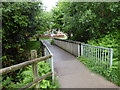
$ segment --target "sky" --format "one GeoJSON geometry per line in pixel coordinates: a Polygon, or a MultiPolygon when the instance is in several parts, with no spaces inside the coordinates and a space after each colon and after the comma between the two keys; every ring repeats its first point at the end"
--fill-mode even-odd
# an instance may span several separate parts
{"type": "Polygon", "coordinates": [[[40,0],[42,1],[44,6],[47,7],[46,10],[47,11],[49,12],[52,8],[56,6],[56,5],[59,0],[40,0]]]}

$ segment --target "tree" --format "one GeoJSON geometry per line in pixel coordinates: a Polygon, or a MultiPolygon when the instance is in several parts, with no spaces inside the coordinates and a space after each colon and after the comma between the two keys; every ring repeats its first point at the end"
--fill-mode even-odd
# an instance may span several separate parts
{"type": "MultiPolygon", "coordinates": [[[[86,42],[88,40],[93,39],[100,38],[100,37],[110,33],[118,30],[119,8],[119,3],[116,3],[112,2],[108,3],[100,2],[102,3],[90,2],[92,3],[84,2],[59,2],[57,8],[57,12],[60,12],[58,13],[54,12],[56,9],[53,10],[54,20],[58,20],[61,19],[61,22],[65,23],[63,24],[65,25],[61,25],[62,29],[62,31],[67,33],[69,37],[69,39],[81,41],[86,42]],[[62,18],[57,18],[56,16],[60,16],[62,13],[62,18]],[[73,34],[73,36],[72,37],[69,35],[73,34]]],[[[58,27],[58,22],[54,22],[56,27],[58,27]]]]}
{"type": "MultiPolygon", "coordinates": [[[[2,25],[3,23],[2,32],[2,68],[6,67],[23,62],[24,61],[28,60],[28,56],[26,52],[28,48],[27,49],[26,44],[29,40],[29,38],[36,34],[36,31],[40,29],[38,26],[40,25],[40,21],[37,20],[37,18],[42,11],[41,4],[42,6],[42,3],[30,2],[3,2],[2,5],[2,25]]],[[[17,80],[16,77],[15,77],[17,72],[19,72],[19,69],[16,73],[12,72],[8,74],[14,78],[14,80],[17,80]]]]}

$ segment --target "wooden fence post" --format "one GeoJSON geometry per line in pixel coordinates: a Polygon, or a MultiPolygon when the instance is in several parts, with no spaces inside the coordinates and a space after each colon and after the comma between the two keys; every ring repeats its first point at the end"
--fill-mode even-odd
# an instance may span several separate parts
{"type": "MultiPolygon", "coordinates": [[[[33,65],[32,63],[33,76],[33,80],[35,80],[39,77],[38,74],[38,65],[39,64],[35,63],[33,65]]],[[[31,59],[33,59],[37,58],[37,51],[35,50],[31,50],[31,59]]],[[[36,84],[35,88],[41,88],[39,86],[39,82],[38,84],[36,84]]]]}

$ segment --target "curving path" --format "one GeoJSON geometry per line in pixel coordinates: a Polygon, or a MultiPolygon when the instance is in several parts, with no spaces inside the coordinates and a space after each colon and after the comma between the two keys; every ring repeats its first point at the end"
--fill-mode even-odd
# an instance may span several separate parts
{"type": "Polygon", "coordinates": [[[46,44],[53,54],[54,63],[55,71],[57,75],[59,82],[61,86],[61,88],[117,88],[117,86],[110,82],[104,79],[103,77],[91,72],[79,61],[74,56],[60,48],[54,45],[50,45],[50,42],[46,40],[44,40],[42,41],[46,44]]]}

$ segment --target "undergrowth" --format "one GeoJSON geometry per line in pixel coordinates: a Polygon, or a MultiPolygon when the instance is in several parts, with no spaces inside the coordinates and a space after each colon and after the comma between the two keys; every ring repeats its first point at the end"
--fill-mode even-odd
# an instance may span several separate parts
{"type": "MultiPolygon", "coordinates": [[[[20,88],[32,82],[33,80],[32,66],[27,67],[27,70],[23,71],[20,75],[16,76],[19,78],[23,78],[23,80],[20,80],[22,81],[16,83],[12,82],[12,78],[11,77],[7,77],[7,79],[2,82],[2,85],[3,89],[7,89],[8,90],[12,88],[20,88]]],[[[53,85],[52,81],[52,77],[50,77],[52,76],[48,77],[40,82],[40,88],[59,88],[59,86],[56,80],[53,82],[55,82],[53,85]]],[[[49,63],[47,63],[44,61],[40,62],[38,64],[38,69],[39,77],[40,77],[48,73],[49,72],[51,72],[51,67],[50,69],[49,63]]]]}
{"type": "MultiPolygon", "coordinates": [[[[16,79],[17,78],[20,80],[16,82],[14,82],[14,78],[7,76],[5,80],[3,75],[2,78],[0,78],[2,81],[2,85],[1,83],[0,89],[2,86],[2,90],[9,90],[17,88],[15,89],[17,89],[27,85],[28,84],[32,82],[33,82],[33,78],[32,67],[30,64],[29,66],[23,69],[19,69],[21,70],[17,73],[16,79]]],[[[53,85],[52,78],[52,76],[49,77],[48,77],[40,82],[39,85],[40,83],[40,88],[59,88],[59,84],[56,78],[53,85]]],[[[51,68],[48,62],[42,61],[38,63],[38,69],[39,77],[40,77],[50,72],[51,72],[51,68]]],[[[39,58],[41,55],[41,48],[40,50],[41,45],[39,41],[31,41],[27,43],[28,47],[27,47],[30,53],[30,50],[37,50],[38,56],[39,58]]],[[[30,87],[33,88],[35,87],[30,87]]]]}
{"type": "Polygon", "coordinates": [[[81,56],[77,58],[79,59],[77,60],[79,60],[92,71],[103,76],[104,77],[108,80],[114,83],[119,86],[120,86],[120,80],[119,75],[120,75],[119,71],[120,70],[113,65],[111,68],[105,69],[107,68],[103,65],[99,65],[99,64],[100,63],[95,61],[82,56],[81,56]]]}
{"type": "Polygon", "coordinates": [[[94,59],[87,58],[82,56],[78,58],[81,62],[85,64],[90,70],[101,75],[107,79],[108,80],[114,83],[119,86],[120,86],[120,69],[119,71],[120,64],[119,66],[120,60],[119,55],[118,50],[119,52],[118,48],[119,44],[117,37],[119,37],[119,34],[116,32],[112,33],[111,33],[102,37],[98,39],[89,40],[87,44],[93,45],[95,46],[99,46],[108,48],[112,48],[113,50],[113,63],[111,68],[106,69],[105,65],[104,64],[103,62],[102,65],[99,65],[99,62],[95,61],[94,60],[94,59]]]}

